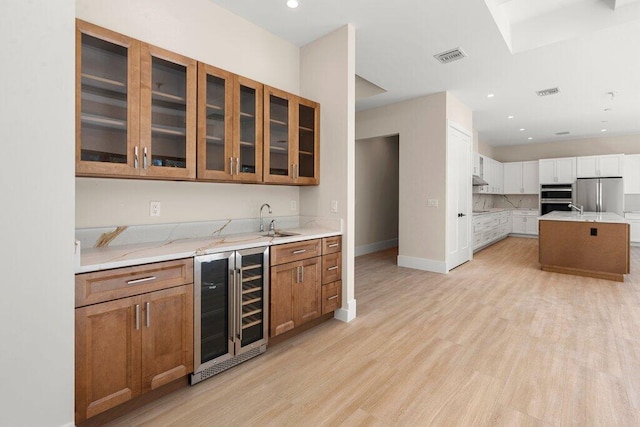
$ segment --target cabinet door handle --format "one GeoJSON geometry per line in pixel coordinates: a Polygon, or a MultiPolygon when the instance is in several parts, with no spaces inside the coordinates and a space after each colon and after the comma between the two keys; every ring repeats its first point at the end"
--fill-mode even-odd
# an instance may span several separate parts
{"type": "Polygon", "coordinates": [[[146,170],[148,168],[147,157],[147,147],[144,147],[143,152],[143,168],[146,170]]]}
{"type": "Polygon", "coordinates": [[[295,165],[296,169],[296,179],[300,178],[299,177],[299,164],[297,164],[295,165]]]}
{"type": "Polygon", "coordinates": [[[231,157],[229,158],[230,164],[230,175],[233,176],[233,157],[231,157]]]}
{"type": "Polygon", "coordinates": [[[301,254],[306,252],[306,249],[302,249],[293,251],[292,250],[292,254],[301,254]]]}
{"type": "Polygon", "coordinates": [[[130,285],[141,283],[153,280],[157,279],[156,278],[156,276],[151,276],[143,278],[127,281],[127,284],[130,285]]]}
{"type": "Polygon", "coordinates": [[[299,266],[297,267],[296,268],[296,283],[300,283],[300,266],[299,266]]]}
{"type": "Polygon", "coordinates": [[[340,267],[337,266],[331,266],[333,267],[329,267],[327,270],[327,271],[331,271],[336,270],[340,267]]]}
{"type": "Polygon", "coordinates": [[[304,266],[300,266],[301,278],[300,283],[303,283],[304,281],[304,266]]]}
{"type": "Polygon", "coordinates": [[[335,244],[330,244],[329,243],[328,248],[334,248],[339,246],[339,244],[337,243],[333,243],[335,244]]]}
{"type": "Polygon", "coordinates": [[[151,304],[152,303],[148,302],[146,304],[146,327],[150,327],[151,317],[150,310],[151,304]]]}
{"type": "Polygon", "coordinates": [[[140,147],[136,146],[134,148],[134,167],[136,170],[139,166],[139,148],[140,147]]]}
{"type": "Polygon", "coordinates": [[[338,297],[338,295],[335,295],[326,299],[329,301],[335,299],[339,298],[338,297]]]}
{"type": "Polygon", "coordinates": [[[135,306],[135,326],[136,330],[139,330],[140,328],[140,306],[141,305],[137,304],[135,306]]]}
{"type": "Polygon", "coordinates": [[[238,156],[236,159],[236,175],[239,175],[240,165],[240,160],[238,156]]]}

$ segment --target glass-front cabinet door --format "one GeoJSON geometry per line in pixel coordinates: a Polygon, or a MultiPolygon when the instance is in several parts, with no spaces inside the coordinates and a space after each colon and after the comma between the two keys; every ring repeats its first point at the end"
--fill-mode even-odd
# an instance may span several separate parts
{"type": "Polygon", "coordinates": [[[131,176],[138,175],[135,153],[138,142],[139,122],[139,100],[140,78],[139,72],[140,43],[123,35],[77,20],[76,25],[76,174],[81,175],[116,175],[131,176]]]}
{"type": "Polygon", "coordinates": [[[180,179],[195,179],[196,166],[195,162],[196,148],[196,106],[197,64],[195,60],[143,43],[141,50],[140,150],[141,164],[140,174],[144,176],[180,179]]]}
{"type": "Polygon", "coordinates": [[[236,162],[233,155],[233,122],[232,118],[233,102],[233,74],[202,63],[198,63],[198,156],[197,175],[199,179],[224,180],[231,180],[236,162]]]}
{"type": "Polygon", "coordinates": [[[264,182],[290,184],[294,182],[296,152],[296,123],[295,96],[277,89],[265,87],[264,94],[265,99],[264,136],[264,182]]]}
{"type": "Polygon", "coordinates": [[[234,180],[249,182],[262,182],[263,171],[263,84],[240,76],[234,76],[234,134],[233,155],[235,159],[234,180]]]}
{"type": "Polygon", "coordinates": [[[319,184],[319,125],[320,109],[317,103],[299,98],[298,103],[298,143],[297,158],[295,174],[296,183],[300,184],[315,185],[319,184]]]}

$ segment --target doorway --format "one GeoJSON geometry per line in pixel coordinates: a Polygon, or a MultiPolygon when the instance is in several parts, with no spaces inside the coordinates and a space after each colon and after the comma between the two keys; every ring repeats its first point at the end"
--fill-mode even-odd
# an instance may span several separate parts
{"type": "Polygon", "coordinates": [[[398,246],[399,200],[399,135],[387,136],[356,140],[355,167],[355,257],[380,251],[398,246]]]}

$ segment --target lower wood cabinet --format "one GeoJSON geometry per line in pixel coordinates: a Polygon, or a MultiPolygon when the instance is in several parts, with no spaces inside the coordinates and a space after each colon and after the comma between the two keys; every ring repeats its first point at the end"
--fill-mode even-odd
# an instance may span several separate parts
{"type": "Polygon", "coordinates": [[[270,336],[279,335],[316,318],[321,315],[321,257],[314,257],[301,261],[293,262],[271,267],[271,299],[270,322],[270,336]]]}
{"type": "Polygon", "coordinates": [[[321,316],[341,307],[342,270],[341,259],[341,236],[311,240],[273,246],[271,250],[270,309],[270,337],[274,337],[289,331],[321,316]]]}
{"type": "MultiPolygon", "coordinates": [[[[193,371],[193,284],[189,283],[164,289],[79,307],[75,311],[75,352],[76,378],[75,421],[78,423],[127,401],[139,395],[162,386],[187,375],[193,371]]],[[[121,275],[120,269],[76,276],[76,287],[89,275],[94,279],[98,276],[103,276],[106,283],[121,275]]],[[[154,280],[158,280],[154,275],[140,279],[132,279],[126,293],[140,283],[141,288],[148,287],[154,280]]],[[[131,277],[138,277],[141,270],[153,268],[149,266],[128,267],[131,277]]],[[[193,265],[191,260],[184,260],[188,267],[193,265]]],[[[151,264],[156,267],[164,263],[151,264]]],[[[186,280],[193,280],[191,275],[186,280]]]]}

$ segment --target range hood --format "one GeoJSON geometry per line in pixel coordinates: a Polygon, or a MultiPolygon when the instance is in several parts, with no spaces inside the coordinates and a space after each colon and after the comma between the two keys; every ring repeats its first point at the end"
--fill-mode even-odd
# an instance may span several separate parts
{"type": "Polygon", "coordinates": [[[473,186],[482,186],[489,185],[483,178],[478,175],[473,175],[473,186]]]}

